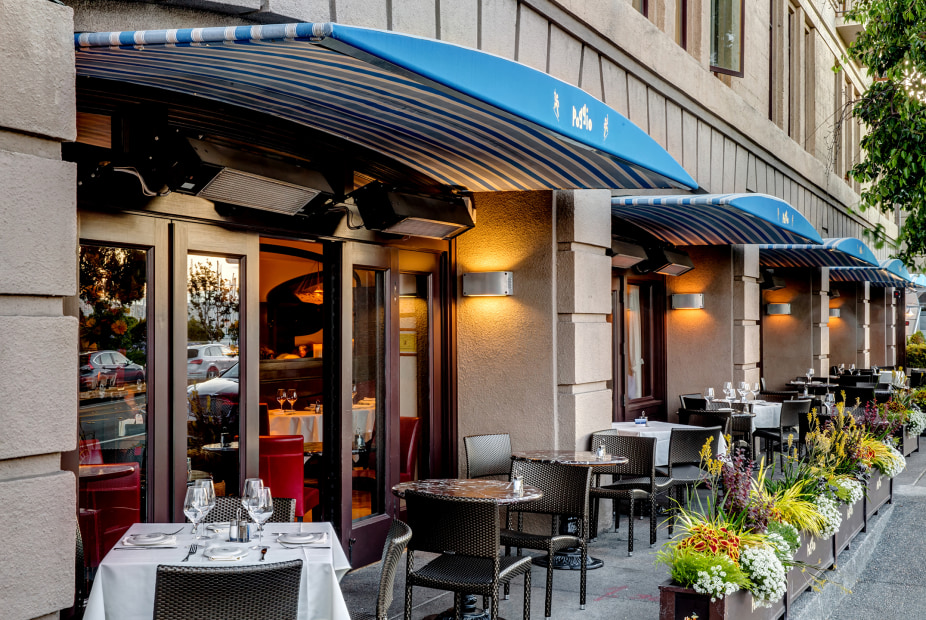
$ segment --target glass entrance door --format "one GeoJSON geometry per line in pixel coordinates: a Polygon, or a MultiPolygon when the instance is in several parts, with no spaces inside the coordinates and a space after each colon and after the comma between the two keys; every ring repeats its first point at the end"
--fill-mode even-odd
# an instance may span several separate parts
{"type": "Polygon", "coordinates": [[[623,279],[619,281],[620,289],[614,292],[614,333],[615,421],[624,421],[645,415],[650,418],[664,420],[666,416],[665,389],[665,330],[664,323],[665,303],[664,282],[660,279],[623,279]]]}

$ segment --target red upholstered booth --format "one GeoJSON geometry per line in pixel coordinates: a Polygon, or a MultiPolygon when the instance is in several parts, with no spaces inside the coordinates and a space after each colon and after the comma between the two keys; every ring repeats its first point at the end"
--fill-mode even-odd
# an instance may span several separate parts
{"type": "Polygon", "coordinates": [[[83,467],[97,468],[97,476],[79,477],[79,521],[87,550],[88,565],[94,566],[116,543],[132,525],[140,520],[140,467],[138,463],[116,463],[112,464],[84,464],[83,467]]]}
{"type": "Polygon", "coordinates": [[[261,435],[259,439],[259,474],[265,485],[269,487],[273,496],[283,498],[294,498],[296,502],[295,516],[301,517],[319,504],[319,489],[304,486],[303,466],[304,462],[304,437],[300,435],[261,435]]]}

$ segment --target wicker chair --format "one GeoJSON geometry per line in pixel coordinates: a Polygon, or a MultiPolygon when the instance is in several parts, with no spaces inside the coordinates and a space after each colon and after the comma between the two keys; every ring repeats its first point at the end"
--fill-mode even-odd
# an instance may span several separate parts
{"type": "Polygon", "coordinates": [[[460,618],[462,594],[475,594],[491,598],[491,620],[497,619],[499,587],[519,575],[524,575],[524,619],[530,618],[531,557],[500,557],[498,551],[500,540],[500,527],[497,502],[490,499],[454,498],[407,490],[405,497],[409,525],[414,533],[407,547],[406,583],[404,619],[411,620],[413,586],[420,586],[454,592],[456,617],[460,618]],[[415,552],[436,553],[441,554],[420,568],[415,569],[415,552]]]}
{"type": "Polygon", "coordinates": [[[769,402],[774,402],[778,403],[798,397],[800,393],[796,390],[763,390],[759,394],[762,399],[769,402]]]}
{"type": "MultiPolygon", "coordinates": [[[[236,518],[238,510],[242,509],[242,515],[247,517],[247,513],[242,507],[240,498],[228,496],[216,497],[216,505],[206,516],[202,522],[207,523],[227,522],[236,518]]],[[[273,498],[274,510],[268,522],[277,523],[289,523],[295,520],[295,499],[289,498],[273,498]]]]}
{"type": "Polygon", "coordinates": [[[589,493],[592,468],[512,458],[511,475],[522,475],[524,484],[539,488],[544,494],[537,500],[509,505],[508,527],[501,532],[501,542],[506,548],[506,557],[510,552],[510,547],[524,548],[545,551],[548,559],[546,580],[545,617],[551,618],[554,553],[570,547],[579,547],[581,551],[580,582],[580,608],[585,609],[586,599],[587,544],[589,524],[589,493]],[[552,516],[551,532],[547,534],[537,534],[523,531],[523,513],[547,514],[552,516]],[[578,535],[559,533],[559,516],[576,518],[578,522],[578,535]],[[511,529],[512,514],[518,512],[517,529],[511,529]]]}
{"type": "Polygon", "coordinates": [[[691,394],[684,394],[679,396],[682,409],[707,409],[707,399],[702,395],[693,393],[691,394]]]}
{"type": "Polygon", "coordinates": [[[381,573],[379,591],[376,603],[376,611],[372,614],[363,610],[350,611],[351,620],[388,620],[388,610],[393,600],[395,576],[399,561],[413,533],[408,525],[395,519],[391,526],[385,542],[381,564],[382,571],[381,573]]]}
{"type": "MultiPolygon", "coordinates": [[[[670,484],[676,491],[676,501],[680,503],[684,500],[682,493],[690,486],[697,486],[704,478],[704,472],[701,468],[701,451],[709,438],[712,454],[716,454],[721,438],[722,427],[717,425],[712,427],[672,428],[670,438],[668,462],[666,468],[656,467],[656,475],[661,477],[670,479],[670,484]]],[[[672,536],[673,524],[670,520],[669,525],[669,535],[672,536]]]]}
{"type": "Polygon", "coordinates": [[[302,567],[302,559],[278,563],[261,563],[243,566],[217,567],[158,565],[154,601],[154,620],[175,620],[181,618],[204,620],[252,619],[273,620],[289,620],[297,618],[302,567]]]}
{"type": "MultiPolygon", "coordinates": [[[[781,452],[787,442],[788,436],[798,434],[797,440],[799,441],[800,418],[808,416],[811,406],[811,399],[783,401],[780,416],[779,428],[775,429],[758,429],[753,433],[754,438],[760,438],[764,440],[766,448],[767,462],[772,464],[773,453],[776,448],[781,452]]],[[[781,461],[781,469],[784,470],[784,457],[781,461]]]]}
{"type": "Polygon", "coordinates": [[[590,496],[595,503],[591,523],[597,523],[598,499],[609,499],[613,501],[613,516],[615,532],[618,530],[620,517],[619,502],[624,499],[629,502],[628,521],[628,556],[632,556],[634,548],[634,508],[636,500],[650,500],[650,546],[654,545],[656,541],[657,516],[655,499],[658,492],[671,488],[671,479],[664,477],[655,477],[655,451],[656,439],[651,437],[620,436],[614,431],[610,429],[592,433],[592,451],[603,445],[607,453],[625,456],[629,459],[627,464],[594,469],[595,485],[590,490],[590,496]],[[613,477],[610,485],[600,485],[600,476],[608,474],[613,477]]]}
{"type": "Polygon", "coordinates": [[[488,434],[464,437],[464,444],[468,478],[478,478],[492,476],[508,476],[511,468],[511,443],[509,434],[488,434]]]}

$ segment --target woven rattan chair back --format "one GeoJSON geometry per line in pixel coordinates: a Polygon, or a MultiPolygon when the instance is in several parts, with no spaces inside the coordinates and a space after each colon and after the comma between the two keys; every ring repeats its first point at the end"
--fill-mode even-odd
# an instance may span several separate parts
{"type": "Polygon", "coordinates": [[[701,462],[701,451],[707,441],[711,440],[710,444],[711,454],[716,456],[718,449],[722,430],[720,426],[701,428],[702,427],[681,428],[676,427],[671,429],[668,463],[668,473],[671,478],[673,466],[686,465],[692,465],[699,466],[701,462]]]}
{"type": "Polygon", "coordinates": [[[491,499],[458,498],[434,495],[410,490],[405,493],[408,525],[414,534],[408,544],[408,550],[437,553],[450,553],[474,557],[497,558],[500,538],[500,523],[497,503],[491,499]]]}
{"type": "MultiPolygon", "coordinates": [[[[227,522],[237,517],[238,510],[241,509],[243,517],[247,518],[247,513],[242,507],[241,498],[229,496],[216,497],[216,505],[204,518],[203,523],[227,522]]],[[[268,522],[277,523],[289,523],[295,520],[295,500],[291,498],[273,498],[274,510],[268,522]]]]}
{"type": "Polygon", "coordinates": [[[592,452],[600,446],[604,446],[605,452],[609,454],[628,457],[628,462],[622,465],[594,467],[593,474],[611,474],[632,477],[653,477],[655,470],[655,447],[656,439],[651,437],[625,436],[617,435],[613,429],[592,433],[592,452]]]}
{"type": "Polygon", "coordinates": [[[552,462],[543,462],[516,458],[512,459],[511,475],[522,475],[524,484],[539,488],[544,494],[538,500],[510,505],[510,511],[517,512],[563,515],[581,518],[587,522],[589,506],[589,489],[592,472],[590,467],[568,465],[552,462]]]}
{"type": "Polygon", "coordinates": [[[680,396],[681,408],[686,409],[707,409],[707,399],[700,394],[685,394],[680,396]]]}
{"type": "Polygon", "coordinates": [[[478,478],[490,476],[507,476],[510,470],[511,452],[510,436],[506,434],[489,434],[464,437],[464,444],[468,478],[478,478]]]}
{"type": "Polygon", "coordinates": [[[804,399],[800,400],[783,401],[780,418],[780,427],[783,429],[791,429],[799,427],[801,417],[805,417],[810,410],[811,406],[811,399],[804,399]]]}
{"type": "Polygon", "coordinates": [[[412,536],[412,530],[407,524],[394,519],[385,542],[381,562],[382,569],[376,608],[376,620],[386,620],[388,616],[388,610],[393,601],[395,577],[400,559],[412,536]]]}
{"type": "Polygon", "coordinates": [[[261,563],[243,566],[218,567],[158,565],[154,601],[154,620],[174,620],[194,618],[202,620],[223,620],[236,619],[289,620],[297,618],[302,566],[302,559],[276,563],[261,563]]]}

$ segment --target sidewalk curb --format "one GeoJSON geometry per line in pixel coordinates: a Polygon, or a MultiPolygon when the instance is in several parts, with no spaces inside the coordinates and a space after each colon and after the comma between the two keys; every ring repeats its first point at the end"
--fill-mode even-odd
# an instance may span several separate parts
{"type": "MultiPolygon", "coordinates": [[[[837,570],[827,573],[828,581],[836,582],[828,585],[818,592],[809,591],[800,596],[790,610],[787,617],[791,620],[826,620],[828,614],[838,607],[845,597],[849,595],[843,588],[850,590],[854,587],[867,565],[875,548],[878,544],[891,519],[894,508],[893,502],[881,508],[878,515],[869,520],[868,532],[859,535],[852,543],[850,547],[842,552],[837,561],[837,570]],[[835,584],[842,584],[842,588],[835,584]]],[[[899,490],[904,487],[898,487],[895,491],[894,496],[908,495],[899,490]]],[[[910,493],[909,495],[920,495],[919,493],[910,493]]]]}

